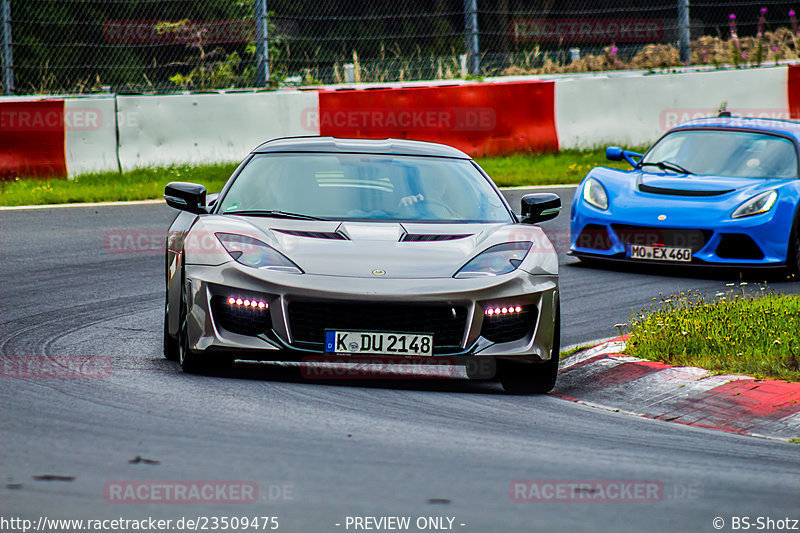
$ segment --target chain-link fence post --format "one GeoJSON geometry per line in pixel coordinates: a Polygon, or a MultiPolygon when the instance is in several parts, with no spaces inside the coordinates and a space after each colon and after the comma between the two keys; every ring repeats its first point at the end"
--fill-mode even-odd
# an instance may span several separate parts
{"type": "Polygon", "coordinates": [[[469,75],[478,76],[480,73],[480,61],[481,63],[479,44],[477,0],[464,0],[465,28],[467,55],[469,75]]]}
{"type": "Polygon", "coordinates": [[[688,64],[690,61],[690,30],[689,7],[689,0],[678,0],[678,22],[679,44],[679,49],[680,61],[684,64],[688,64]]]}
{"type": "Polygon", "coordinates": [[[10,0],[0,0],[0,51],[2,54],[2,72],[3,94],[9,95],[14,93],[14,83],[13,60],[12,44],[11,25],[11,9],[10,0]]]}
{"type": "Polygon", "coordinates": [[[269,83],[270,74],[269,69],[268,23],[268,19],[267,4],[266,0],[254,0],[255,4],[256,45],[256,85],[262,87],[266,87],[269,83]]]}

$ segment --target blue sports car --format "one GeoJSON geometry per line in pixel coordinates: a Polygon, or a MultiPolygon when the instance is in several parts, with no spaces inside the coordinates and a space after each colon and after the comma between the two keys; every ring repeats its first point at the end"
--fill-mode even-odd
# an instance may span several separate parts
{"type": "Polygon", "coordinates": [[[584,260],[600,259],[652,263],[709,266],[784,268],[794,275],[800,271],[800,182],[798,171],[798,152],[800,140],[800,123],[783,120],[748,119],[722,116],[688,121],[668,131],[643,155],[610,146],[605,154],[612,162],[625,160],[634,168],[623,170],[600,167],[592,169],[577,188],[572,207],[570,254],[584,260]]]}

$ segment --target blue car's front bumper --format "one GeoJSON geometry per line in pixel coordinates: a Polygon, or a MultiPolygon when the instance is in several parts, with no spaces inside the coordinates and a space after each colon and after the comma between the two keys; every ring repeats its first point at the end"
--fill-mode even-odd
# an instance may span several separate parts
{"type": "Polygon", "coordinates": [[[790,202],[780,203],[767,213],[743,218],[733,219],[713,208],[706,199],[682,199],[678,201],[670,199],[648,199],[648,205],[630,205],[616,209],[600,210],[586,204],[577,193],[573,206],[571,224],[570,255],[632,261],[630,257],[630,245],[660,245],[679,248],[692,248],[692,263],[668,262],[674,264],[768,267],[780,267],[786,264],[789,237],[794,216],[794,205],[790,202]]]}

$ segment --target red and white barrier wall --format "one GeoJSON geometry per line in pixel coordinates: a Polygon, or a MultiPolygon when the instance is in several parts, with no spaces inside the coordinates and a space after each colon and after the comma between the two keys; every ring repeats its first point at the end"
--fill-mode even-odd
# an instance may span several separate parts
{"type": "Polygon", "coordinates": [[[240,161],[256,146],[272,138],[302,135],[316,135],[318,130],[305,124],[307,115],[317,113],[319,100],[316,92],[280,91],[276,92],[255,92],[153,96],[117,96],[118,149],[120,166],[124,170],[140,167],[169,165],[174,163],[211,164],[218,162],[240,161]]]}
{"type": "Polygon", "coordinates": [[[64,154],[67,171],[70,176],[88,173],[112,170],[119,170],[117,134],[116,133],[117,124],[116,101],[114,97],[97,97],[95,98],[71,98],[64,101],[65,152],[64,154]]]}
{"type": "Polygon", "coordinates": [[[787,67],[740,70],[712,71],[677,74],[646,75],[638,77],[569,79],[556,82],[556,119],[560,148],[589,148],[611,143],[633,146],[651,143],[656,140],[668,129],[691,118],[715,115],[724,102],[733,114],[777,118],[789,118],[788,99],[787,67]]]}
{"type": "Polygon", "coordinates": [[[671,127],[694,117],[714,115],[724,102],[734,114],[773,118],[800,118],[800,65],[651,75],[556,77],[546,80],[463,82],[448,84],[368,87],[362,89],[254,92],[240,91],[206,94],[64,98],[0,98],[0,178],[11,175],[75,175],[91,172],[177,164],[204,164],[239,161],[257,145],[272,138],[301,135],[330,135],[342,137],[408,138],[447,143],[475,156],[550,151],[569,148],[587,148],[611,144],[640,145],[651,143],[671,127]]]}
{"type": "Polygon", "coordinates": [[[64,110],[64,101],[60,100],[2,99],[0,103],[0,180],[19,175],[64,175],[67,170],[65,157],[64,110]]]}
{"type": "Polygon", "coordinates": [[[320,134],[341,137],[400,137],[444,143],[476,156],[537,151],[556,151],[558,147],[554,104],[554,82],[525,82],[493,83],[452,86],[374,89],[369,90],[323,91],[319,94],[319,118],[320,134]]]}

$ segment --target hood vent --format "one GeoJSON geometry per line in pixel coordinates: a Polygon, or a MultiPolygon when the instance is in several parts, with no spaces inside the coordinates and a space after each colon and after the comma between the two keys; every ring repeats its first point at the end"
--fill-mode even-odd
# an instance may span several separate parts
{"type": "Polygon", "coordinates": [[[412,234],[406,233],[400,238],[401,242],[419,242],[442,241],[456,240],[466,238],[471,236],[471,234],[455,234],[451,235],[443,234],[412,234]]]}
{"type": "Polygon", "coordinates": [[[282,233],[294,236],[321,239],[348,240],[346,236],[338,232],[329,232],[307,231],[295,230],[273,229],[273,231],[282,233]]]}
{"type": "Polygon", "coordinates": [[[705,197],[721,195],[735,191],[735,189],[713,190],[694,190],[678,189],[657,187],[640,183],[638,187],[641,192],[656,194],[677,196],[700,197],[705,197]]]}

